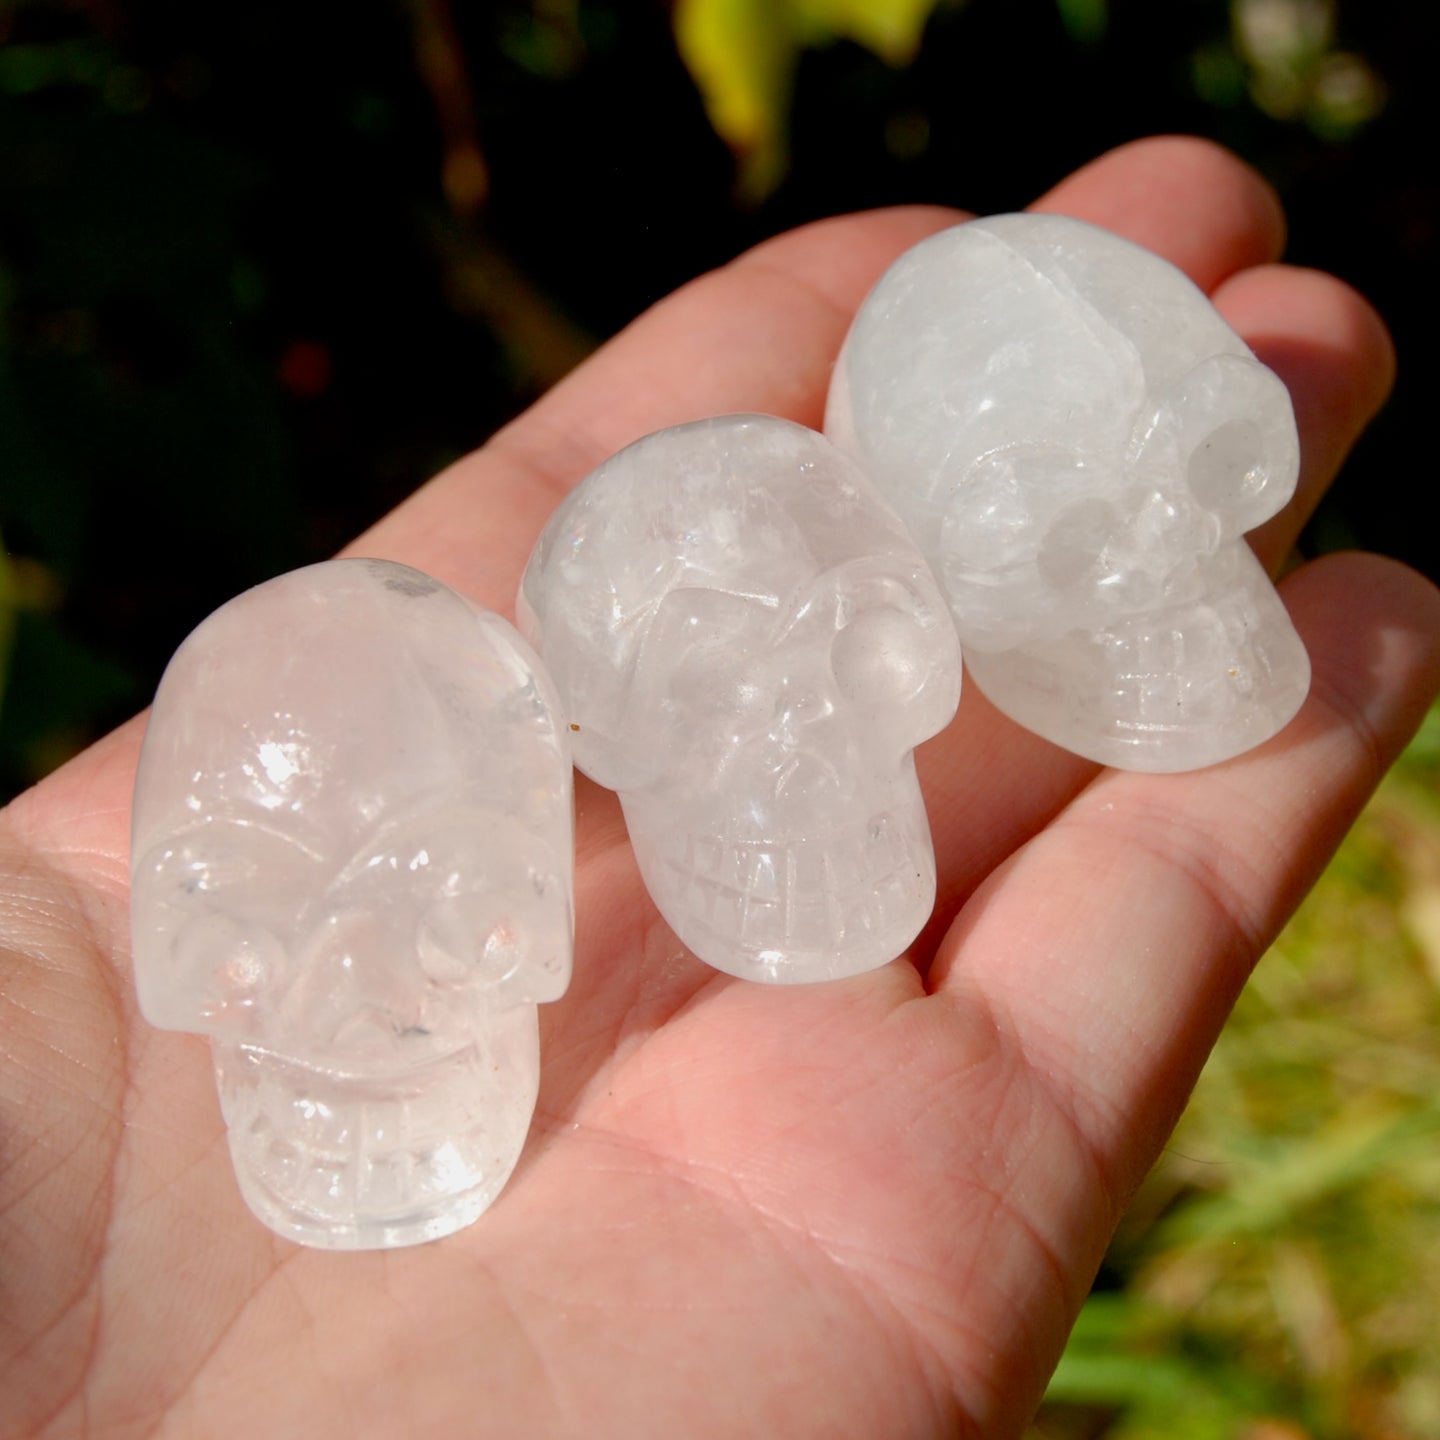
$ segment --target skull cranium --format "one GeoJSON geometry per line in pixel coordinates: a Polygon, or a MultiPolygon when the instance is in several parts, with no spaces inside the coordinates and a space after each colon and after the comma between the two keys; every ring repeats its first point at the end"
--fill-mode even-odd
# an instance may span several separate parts
{"type": "Polygon", "coordinates": [[[971,675],[994,704],[1030,728],[1092,759],[1136,769],[1181,770],[1226,758],[1266,739],[1291,718],[1308,689],[1308,659],[1271,584],[1240,537],[1282,507],[1294,490],[1300,454],[1289,399],[1282,382],[1256,359],[1186,276],[1149,252],[1081,222],[1053,216],[1013,214],[970,223],[935,235],[902,256],[873,290],[853,324],[831,387],[825,430],[862,467],[913,528],[950,601],[971,675]]]}
{"type": "Polygon", "coordinates": [[[210,1036],[237,1179],[250,1208],[280,1234],[326,1248],[384,1247],[435,1238],[470,1222],[495,1197],[519,1156],[539,1085],[536,1004],[564,993],[570,972],[572,863],[569,760],[547,681],[513,629],[421,573],[388,562],[349,560],[308,567],[259,586],[216,611],[177,651],[156,694],[137,779],[133,828],[132,926],[138,998],[151,1024],[210,1036]]]}
{"type": "Polygon", "coordinates": [[[959,698],[959,664],[953,629],[926,565],[901,525],[859,474],[816,433],[770,416],[731,416],[658,431],[605,462],[560,507],[540,541],[522,585],[519,621],[545,659],[566,706],[578,768],[619,792],[642,875],[668,924],[703,960],[731,973],[774,983],[856,974],[895,958],[914,937],[934,904],[934,860],[911,751],[948,722],[959,698]]]}

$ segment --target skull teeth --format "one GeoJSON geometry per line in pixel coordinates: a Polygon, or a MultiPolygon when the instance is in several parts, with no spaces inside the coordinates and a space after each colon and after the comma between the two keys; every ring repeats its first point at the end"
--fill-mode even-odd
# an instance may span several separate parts
{"type": "Polygon", "coordinates": [[[913,937],[915,907],[928,901],[932,879],[928,853],[917,847],[903,824],[882,813],[851,837],[781,842],[731,840],[721,836],[674,835],[654,852],[659,856],[652,886],[683,937],[717,941],[729,949],[738,948],[756,965],[776,973],[796,957],[839,952],[873,937],[879,944],[890,944],[898,923],[909,931],[895,946],[895,954],[913,937]]]}
{"type": "Polygon", "coordinates": [[[283,1233],[329,1248],[350,1248],[434,1238],[465,1223],[487,1205],[507,1179],[523,1143],[533,1103],[533,1072],[526,1065],[535,1042],[534,1007],[518,1007],[507,1013],[509,1032],[493,1050],[473,1047],[389,1083],[332,1075],[250,1046],[216,1046],[217,1074],[236,1172],[247,1201],[283,1233]]]}

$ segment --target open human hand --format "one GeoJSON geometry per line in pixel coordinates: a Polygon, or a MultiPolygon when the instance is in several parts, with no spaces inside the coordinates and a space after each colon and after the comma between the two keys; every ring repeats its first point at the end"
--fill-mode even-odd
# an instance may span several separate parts
{"type": "MultiPolygon", "coordinates": [[[[0,1436],[655,1436],[899,1437],[1016,1435],[1034,1408],[1128,1196],[1158,1152],[1248,971],[1305,892],[1440,684],[1440,598],[1422,578],[1376,557],[1340,556],[1302,567],[1281,588],[1315,667],[1310,698],[1296,721],[1266,746],[1208,771],[1158,776],[1102,771],[1014,727],[969,687],[955,722],[916,756],[936,841],[941,888],[934,918],[905,957],[873,973],[820,986],[755,987],[700,965],[660,921],[639,880],[614,795],[578,780],[575,980],[566,999],[542,1008],[543,1082],[531,1138],[508,1188],[476,1226],[429,1247],[361,1254],[301,1250],[252,1220],[235,1189],[204,1040],[147,1028],[133,1002],[127,924],[129,799],[142,721],[122,728],[8,807],[0,842],[0,1436]]],[[[830,368],[853,311],[890,259],[958,215],[907,208],[827,221],[776,239],[663,301],[489,444],[424,487],[351,548],[415,565],[506,614],[531,545],[558,498],[605,456],[651,429],[726,411],[771,411],[818,427],[830,368]]],[[[1276,266],[1283,226],[1275,200],[1251,172],[1208,144],[1176,139],[1140,142],[1095,161],[1038,202],[1135,238],[1187,270],[1293,394],[1305,462],[1295,501],[1252,539],[1276,567],[1392,378],[1389,340],[1366,304],[1333,278],[1276,266]]]]}

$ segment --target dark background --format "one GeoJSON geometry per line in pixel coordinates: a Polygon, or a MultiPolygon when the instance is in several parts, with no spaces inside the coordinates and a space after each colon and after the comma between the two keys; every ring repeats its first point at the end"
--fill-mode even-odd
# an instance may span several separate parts
{"type": "MultiPolygon", "coordinates": [[[[1401,385],[1306,539],[1311,551],[1360,542],[1436,573],[1440,560],[1420,508],[1433,471],[1435,267],[1440,206],[1432,148],[1439,6],[1395,0],[1338,3],[1332,31],[1290,66],[1290,96],[1235,36],[1242,0],[970,0],[936,10],[914,62],[894,68],[846,39],[803,48],[794,79],[788,170],[767,196],[736,201],[736,160],[711,127],[661,4],[560,0],[489,4],[419,0],[273,4],[0,1],[0,539],[0,642],[8,647],[0,737],[1,799],[146,702],[167,656],[202,615],[254,581],[328,554],[443,465],[473,447],[609,333],[676,285],[765,236],[816,216],[891,202],[938,201],[985,211],[1014,209],[1108,146],[1161,130],[1207,134],[1234,147],[1279,186],[1291,216],[1290,260],[1334,270],[1370,296],[1393,327],[1401,357],[1401,385]],[[1359,56],[1378,89],[1373,119],[1316,100],[1341,55],[1359,56]]],[[[1319,0],[1256,0],[1277,13],[1322,14],[1319,0]]]]}

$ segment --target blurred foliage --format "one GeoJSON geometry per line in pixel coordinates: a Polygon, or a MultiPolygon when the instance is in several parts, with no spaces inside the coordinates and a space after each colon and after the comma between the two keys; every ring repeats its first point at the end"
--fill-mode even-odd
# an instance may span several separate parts
{"type": "Polygon", "coordinates": [[[1437,708],[1376,796],[1304,906],[1261,964],[1219,1042],[1171,1144],[1130,1209],[1032,1432],[1036,1440],[1070,1440],[1102,1434],[1109,1440],[1301,1440],[1431,1440],[1440,1433],[1440,712],[1437,708]]]}
{"type": "Polygon", "coordinates": [[[744,200],[758,200],[775,188],[785,171],[787,115],[800,50],[847,39],[858,43],[893,67],[904,66],[915,58],[927,18],[939,0],[675,0],[674,25],[678,49],[704,97],[707,112],[716,131],[740,156],[739,193],[744,200]]]}
{"type": "MultiPolygon", "coordinates": [[[[674,0],[673,7],[608,0],[388,0],[177,6],[161,0],[0,0],[0,536],[0,800],[142,704],[174,646],[204,614],[248,584],[328,553],[502,423],[607,335],[688,278],[787,226],[839,211],[912,201],[1012,210],[1109,146],[1160,130],[1208,134],[1240,152],[1277,184],[1291,214],[1292,259],[1338,272],[1375,300],[1397,334],[1401,387],[1308,533],[1309,551],[1362,542],[1440,573],[1415,462],[1429,459],[1440,303],[1440,180],[1432,159],[1440,5],[1372,0],[674,0]]],[[[1259,1439],[1440,1436],[1440,1178],[1436,1158],[1440,959],[1440,721],[1434,715],[1244,996],[1171,1147],[1133,1206],[1056,1379],[1036,1435],[1259,1439]]]]}
{"type": "MultiPolygon", "coordinates": [[[[913,62],[932,12],[946,0],[676,0],[673,15],[678,50],[700,89],[712,124],[740,158],[737,192],[742,202],[753,203],[777,187],[786,170],[788,115],[800,52],[846,40],[860,44],[893,68],[913,62]]],[[[1196,46],[1187,58],[1196,95],[1216,106],[1229,109],[1247,97],[1264,113],[1281,121],[1303,120],[1321,139],[1346,141],[1377,116],[1384,103],[1384,87],[1365,58],[1337,46],[1338,0],[1228,0],[1229,29],[1196,46]]],[[[1061,23],[1078,47],[1092,47],[1104,41],[1109,23],[1109,0],[1054,0],[1061,23]]]]}
{"type": "Polygon", "coordinates": [[[1400,397],[1310,531],[1311,549],[1361,542],[1434,567],[1415,492],[1363,478],[1404,474],[1435,382],[1437,183],[1409,153],[1436,106],[1422,58],[1440,39],[1440,9],[1391,0],[1175,0],[675,0],[671,8],[606,0],[385,0],[177,7],[162,0],[0,0],[0,528],[28,599],[0,587],[0,638],[11,636],[0,732],[0,796],[14,792],[142,702],[175,644],[204,614],[250,582],[327,553],[486,435],[654,299],[768,234],[826,213],[911,200],[1011,210],[1108,145],[1161,129],[1209,133],[1245,154],[1279,185],[1291,210],[1296,259],[1338,271],[1372,294],[1395,324],[1403,361],[1400,397]]]}
{"type": "Polygon", "coordinates": [[[1231,0],[1232,23],[1229,44],[1202,48],[1194,57],[1193,70],[1197,91],[1218,106],[1233,103],[1233,84],[1243,83],[1252,101],[1269,116],[1284,121],[1302,120],[1322,140],[1347,140],[1378,115],[1384,104],[1384,86],[1365,57],[1337,47],[1337,0],[1231,0]]]}

